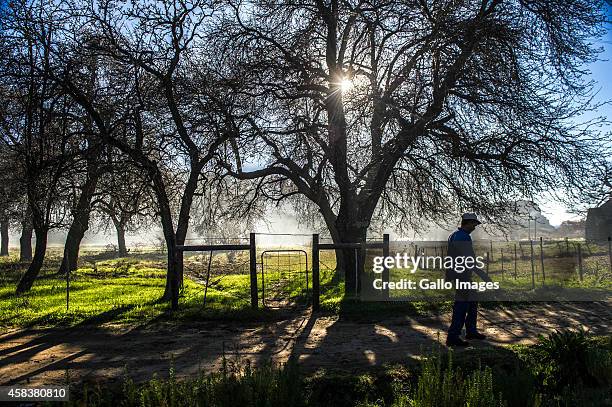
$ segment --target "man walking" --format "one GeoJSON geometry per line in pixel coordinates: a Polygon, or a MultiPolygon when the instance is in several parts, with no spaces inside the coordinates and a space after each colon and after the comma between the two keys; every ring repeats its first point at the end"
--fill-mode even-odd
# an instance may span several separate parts
{"type": "MultiPolygon", "coordinates": [[[[480,340],[485,339],[485,335],[478,332],[477,327],[477,314],[478,304],[472,291],[468,289],[457,289],[455,293],[455,301],[453,307],[452,321],[449,329],[446,342],[447,346],[468,346],[468,342],[460,338],[460,335],[464,326],[466,327],[466,339],[473,339],[480,340]]],[[[461,225],[458,230],[451,234],[448,239],[448,256],[452,257],[455,261],[459,257],[472,258],[472,265],[476,258],[473,247],[472,240],[470,235],[481,223],[473,213],[463,213],[461,221],[461,225]]],[[[458,280],[464,282],[470,282],[472,272],[475,272],[479,277],[485,281],[491,281],[487,274],[475,266],[464,270],[450,269],[446,271],[446,281],[458,280]]]]}

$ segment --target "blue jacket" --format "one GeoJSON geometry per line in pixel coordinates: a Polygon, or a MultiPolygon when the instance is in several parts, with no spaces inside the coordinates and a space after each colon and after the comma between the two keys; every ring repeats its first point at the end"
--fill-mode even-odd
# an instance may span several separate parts
{"type": "MultiPolygon", "coordinates": [[[[476,256],[473,247],[472,240],[470,234],[462,228],[459,228],[448,237],[448,248],[447,255],[454,258],[459,257],[472,257],[475,263],[476,256]]],[[[446,270],[446,279],[451,280],[458,279],[462,281],[471,281],[472,272],[476,273],[483,281],[491,281],[488,275],[482,270],[475,266],[467,269],[460,273],[452,269],[446,270]]]]}

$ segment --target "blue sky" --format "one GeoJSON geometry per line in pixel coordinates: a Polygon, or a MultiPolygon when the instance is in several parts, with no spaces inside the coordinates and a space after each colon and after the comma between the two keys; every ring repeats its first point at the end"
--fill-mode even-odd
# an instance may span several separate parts
{"type": "MultiPolygon", "coordinates": [[[[594,100],[598,102],[612,101],[612,24],[608,24],[606,34],[595,43],[603,48],[603,52],[598,56],[600,60],[594,63],[589,66],[590,74],[590,78],[597,83],[595,88],[598,92],[594,100]]],[[[553,225],[559,225],[563,220],[578,219],[579,217],[573,214],[567,213],[567,208],[560,204],[545,198],[539,203],[543,212],[549,219],[553,225]]],[[[612,105],[608,105],[599,109],[597,116],[603,116],[612,121],[612,105]]],[[[607,10],[608,20],[612,20],[612,6],[607,6],[607,10]]],[[[609,133],[612,142],[612,126],[608,125],[607,129],[602,130],[609,133]]]]}
{"type": "MultiPolygon", "coordinates": [[[[612,100],[612,28],[612,24],[608,24],[606,28],[607,31],[604,37],[597,42],[598,45],[604,48],[604,51],[599,55],[600,61],[597,62],[590,65],[591,77],[594,80],[599,84],[595,87],[599,89],[597,100],[602,101],[607,101],[612,100]]],[[[608,117],[612,117],[612,106],[608,106],[604,109],[602,109],[600,113],[608,117]]],[[[612,6],[608,6],[607,11],[608,19],[612,21],[612,6]]]]}

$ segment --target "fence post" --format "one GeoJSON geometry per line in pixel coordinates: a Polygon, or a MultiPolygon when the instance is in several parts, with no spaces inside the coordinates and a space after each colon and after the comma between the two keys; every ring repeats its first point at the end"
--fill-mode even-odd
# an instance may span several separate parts
{"type": "Polygon", "coordinates": [[[250,264],[250,282],[251,302],[251,306],[254,310],[258,308],[258,297],[257,274],[257,267],[256,244],[256,233],[250,233],[250,246],[249,250],[250,264]]]}
{"type": "Polygon", "coordinates": [[[176,250],[176,258],[177,270],[179,281],[179,289],[182,290],[184,286],[184,254],[183,250],[176,250]]]}
{"type": "Polygon", "coordinates": [[[517,246],[515,242],[514,244],[514,278],[516,281],[517,277],[517,246]]]}
{"type": "MultiPolygon", "coordinates": [[[[389,245],[390,241],[389,234],[383,234],[383,258],[387,258],[389,255],[389,245]]],[[[383,282],[390,282],[390,270],[386,267],[383,268],[382,278],[383,282]]],[[[388,301],[389,297],[389,290],[388,283],[383,291],[383,298],[388,301]]]]}
{"type": "Polygon", "coordinates": [[[566,248],[566,256],[570,257],[569,256],[569,243],[567,235],[565,238],[566,248]]]}
{"type": "Polygon", "coordinates": [[[582,257],[581,244],[577,242],[577,246],[578,264],[580,281],[583,281],[583,272],[582,257]]]}
{"type": "Polygon", "coordinates": [[[530,253],[531,263],[532,283],[532,289],[535,289],[535,272],[534,255],[533,240],[530,240],[530,253]]]}
{"type": "Polygon", "coordinates": [[[610,270],[612,273],[612,237],[609,236],[608,239],[608,246],[609,264],[610,270]]]}
{"type": "Polygon", "coordinates": [[[69,260],[66,258],[66,306],[66,311],[70,310],[69,309],[69,298],[70,280],[70,269],[71,271],[69,260]]]}
{"type": "Polygon", "coordinates": [[[312,237],[312,284],[313,292],[312,290],[313,300],[313,311],[319,311],[320,293],[319,268],[319,234],[313,234],[312,237]]]}
{"type": "Polygon", "coordinates": [[[504,261],[503,248],[500,248],[500,253],[501,269],[502,279],[504,279],[504,261]]]}
{"type": "Polygon", "coordinates": [[[493,250],[493,243],[491,239],[490,242],[490,261],[492,262],[494,261],[493,250]]]}
{"type": "Polygon", "coordinates": [[[486,273],[489,274],[490,255],[490,254],[488,251],[486,254],[486,273]]]}
{"type": "Polygon", "coordinates": [[[545,276],[544,261],[543,242],[543,238],[544,237],[540,236],[540,258],[541,262],[542,274],[543,284],[545,284],[545,276]]]}

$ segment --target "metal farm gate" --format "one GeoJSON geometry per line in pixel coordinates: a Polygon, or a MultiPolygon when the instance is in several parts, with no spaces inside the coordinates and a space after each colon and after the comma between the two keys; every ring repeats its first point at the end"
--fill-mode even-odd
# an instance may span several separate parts
{"type": "Polygon", "coordinates": [[[311,299],[309,270],[308,265],[308,255],[305,250],[295,249],[279,249],[277,250],[266,250],[261,253],[261,275],[262,303],[264,307],[275,308],[290,305],[308,305],[311,299]]]}
{"type": "MultiPolygon", "coordinates": [[[[257,263],[256,233],[250,233],[248,244],[215,244],[193,245],[177,245],[178,284],[182,281],[183,273],[184,252],[207,252],[222,251],[249,251],[249,287],[251,308],[258,309],[259,292],[261,288],[261,298],[263,306],[271,308],[300,305],[308,306],[312,304],[313,311],[318,311],[320,303],[320,251],[327,250],[353,250],[358,257],[360,251],[376,248],[382,248],[383,256],[389,256],[389,235],[384,233],[382,241],[373,241],[353,243],[342,243],[320,244],[318,234],[312,234],[312,264],[309,270],[308,255],[307,251],[299,249],[287,249],[267,250],[261,251],[261,263],[257,263]],[[261,267],[261,283],[257,282],[258,266],[261,267]]],[[[382,273],[382,281],[389,281],[389,269],[385,268],[382,273]]],[[[381,294],[381,300],[390,298],[388,290],[384,290],[381,294]]],[[[355,272],[355,288],[359,288],[359,273],[355,272]]]]}

